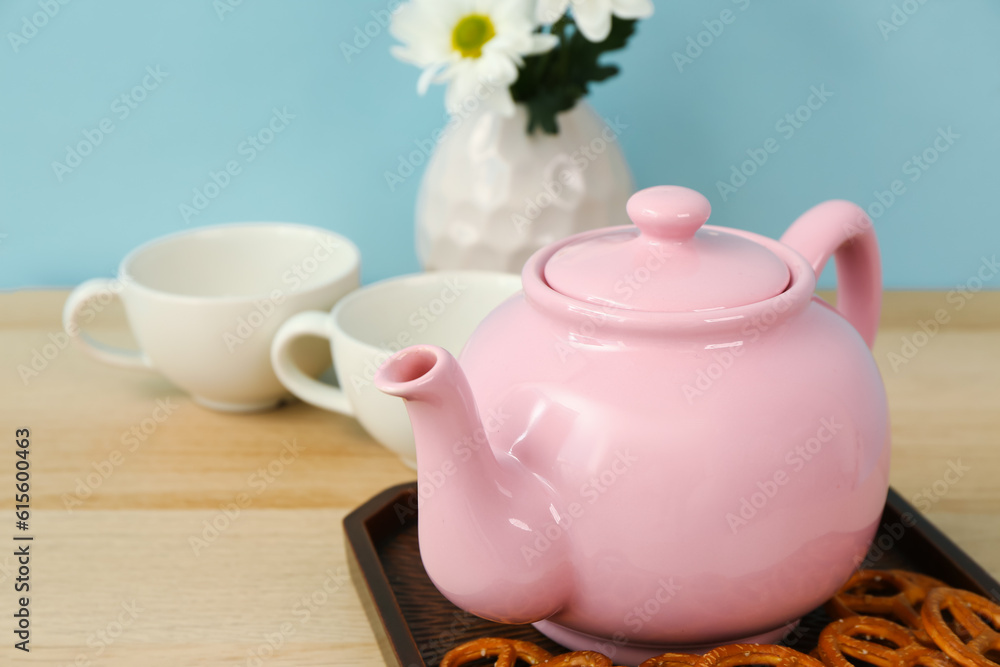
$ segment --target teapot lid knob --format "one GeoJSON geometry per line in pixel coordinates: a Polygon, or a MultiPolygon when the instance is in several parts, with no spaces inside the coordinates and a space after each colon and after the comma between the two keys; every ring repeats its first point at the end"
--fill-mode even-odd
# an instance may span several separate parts
{"type": "Polygon", "coordinates": [[[641,234],[647,238],[680,243],[690,240],[708,219],[711,212],[710,202],[705,196],[694,190],[680,186],[665,185],[647,188],[632,195],[626,204],[627,212],[633,223],[638,226],[641,234]]]}

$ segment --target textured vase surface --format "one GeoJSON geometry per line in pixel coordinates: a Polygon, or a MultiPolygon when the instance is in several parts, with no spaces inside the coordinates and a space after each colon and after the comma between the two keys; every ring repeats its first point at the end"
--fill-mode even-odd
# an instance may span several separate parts
{"type": "Polygon", "coordinates": [[[620,126],[602,119],[583,101],[558,117],[559,133],[551,136],[538,130],[527,135],[527,111],[519,104],[514,115],[506,118],[486,110],[457,121],[436,146],[421,184],[416,211],[416,241],[418,258],[426,270],[463,268],[520,272],[528,257],[543,246],[575,233],[603,226],[629,224],[624,205],[635,188],[619,144],[620,126]]]}

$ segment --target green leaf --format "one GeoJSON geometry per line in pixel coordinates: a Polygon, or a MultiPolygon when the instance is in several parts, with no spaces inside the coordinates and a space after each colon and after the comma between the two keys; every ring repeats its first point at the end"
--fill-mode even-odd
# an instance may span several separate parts
{"type": "Polygon", "coordinates": [[[600,66],[594,70],[594,81],[603,81],[614,76],[619,73],[619,68],[614,65],[607,65],[605,66],[600,66]]]}
{"type": "Polygon", "coordinates": [[[552,26],[551,33],[559,37],[560,42],[554,49],[544,54],[526,57],[517,80],[510,88],[513,99],[526,105],[529,115],[527,131],[530,135],[537,127],[549,134],[558,134],[557,114],[572,109],[578,100],[588,93],[590,83],[604,81],[618,74],[620,70],[616,65],[599,63],[599,59],[605,53],[623,48],[634,33],[636,21],[613,17],[611,31],[602,43],[589,42],[577,29],[572,19],[567,14],[552,26]]]}

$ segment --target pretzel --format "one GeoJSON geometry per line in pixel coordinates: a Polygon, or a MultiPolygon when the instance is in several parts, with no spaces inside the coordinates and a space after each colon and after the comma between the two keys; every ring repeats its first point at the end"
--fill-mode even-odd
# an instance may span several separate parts
{"type": "Polygon", "coordinates": [[[495,667],[514,667],[519,660],[531,665],[539,665],[551,658],[552,654],[531,642],[491,637],[485,637],[469,641],[450,650],[444,657],[440,663],[440,667],[458,667],[483,658],[496,658],[495,667]]]}
{"type": "Polygon", "coordinates": [[[957,667],[944,653],[920,644],[909,629],[885,619],[877,617],[853,616],[830,623],[821,633],[817,649],[820,659],[829,667],[853,667],[852,658],[878,667],[957,667]]]}
{"type": "Polygon", "coordinates": [[[920,608],[929,590],[946,584],[928,576],[899,570],[863,570],[857,572],[849,579],[826,605],[827,612],[836,619],[860,615],[883,617],[902,624],[911,630],[919,642],[933,648],[935,644],[924,629],[920,614],[920,608]]]}
{"type": "Polygon", "coordinates": [[[650,658],[640,664],[639,667],[694,667],[700,660],[703,656],[683,653],[666,653],[650,658]]]}
{"type": "Polygon", "coordinates": [[[611,659],[601,653],[590,651],[576,651],[557,655],[551,658],[543,664],[543,667],[613,667],[611,659]]]}
{"type": "Polygon", "coordinates": [[[944,587],[948,586],[943,582],[930,576],[914,572],[903,570],[888,570],[911,580],[918,585],[923,587],[929,592],[931,588],[944,587]]]}
{"type": "Polygon", "coordinates": [[[996,667],[997,661],[987,655],[992,651],[995,656],[1000,653],[1000,606],[972,592],[942,587],[933,589],[927,596],[921,613],[925,628],[937,645],[955,661],[966,667],[996,667]],[[943,614],[948,611],[956,628],[950,627],[943,614]],[[956,629],[964,635],[960,637],[956,629]]]}
{"type": "Polygon", "coordinates": [[[776,667],[824,667],[822,663],[807,655],[786,647],[767,644],[732,644],[719,647],[703,655],[701,659],[696,663],[698,667],[731,667],[769,665],[776,667]]]}

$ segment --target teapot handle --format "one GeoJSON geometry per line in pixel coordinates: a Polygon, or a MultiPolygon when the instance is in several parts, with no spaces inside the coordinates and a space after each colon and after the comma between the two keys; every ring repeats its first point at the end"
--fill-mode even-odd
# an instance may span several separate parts
{"type": "Polygon", "coordinates": [[[831,200],[817,205],[800,216],[782,236],[781,241],[803,255],[811,265],[818,278],[831,255],[835,256],[838,283],[837,309],[855,327],[869,347],[873,346],[878,326],[882,297],[880,255],[872,223],[865,211],[855,204],[841,200],[831,200]]]}

